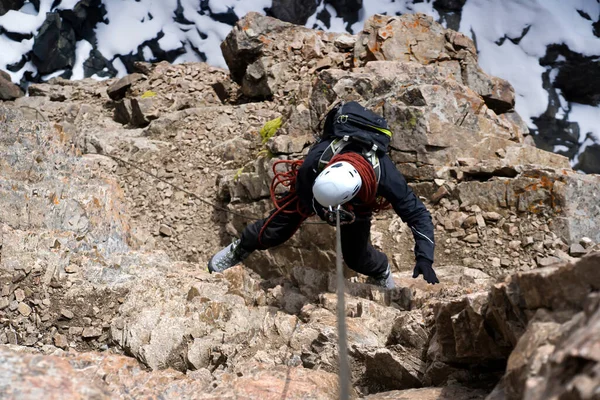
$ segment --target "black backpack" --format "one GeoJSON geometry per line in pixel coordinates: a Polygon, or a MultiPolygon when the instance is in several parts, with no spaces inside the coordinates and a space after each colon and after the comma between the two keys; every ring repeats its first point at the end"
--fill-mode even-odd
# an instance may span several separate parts
{"type": "Polygon", "coordinates": [[[375,171],[378,183],[381,174],[378,156],[387,153],[392,134],[388,127],[386,120],[381,116],[367,109],[355,101],[346,103],[342,102],[329,111],[325,119],[321,141],[333,139],[330,145],[323,153],[319,161],[319,169],[322,170],[336,154],[340,153],[347,145],[358,144],[362,154],[372,165],[375,171]]]}

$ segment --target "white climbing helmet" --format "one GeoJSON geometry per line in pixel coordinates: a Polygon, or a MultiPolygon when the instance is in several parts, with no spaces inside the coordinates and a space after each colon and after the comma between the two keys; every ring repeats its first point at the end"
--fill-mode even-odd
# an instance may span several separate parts
{"type": "Polygon", "coordinates": [[[362,183],[361,177],[355,167],[347,161],[341,161],[327,167],[318,175],[313,186],[313,194],[315,199],[321,206],[325,207],[341,205],[352,199],[360,190],[362,183]]]}

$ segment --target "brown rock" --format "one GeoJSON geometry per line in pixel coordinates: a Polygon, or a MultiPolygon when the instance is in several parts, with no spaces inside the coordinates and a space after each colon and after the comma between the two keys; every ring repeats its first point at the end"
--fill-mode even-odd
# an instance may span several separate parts
{"type": "Polygon", "coordinates": [[[483,215],[483,217],[486,221],[495,222],[499,221],[502,217],[499,213],[495,212],[484,212],[483,215]]]}
{"type": "Polygon", "coordinates": [[[470,56],[463,62],[463,76],[465,80],[465,84],[484,98],[487,106],[498,114],[501,114],[510,110],[514,107],[515,99],[514,88],[506,81],[497,77],[487,76],[477,64],[476,57],[470,56]]]}
{"type": "Polygon", "coordinates": [[[448,386],[433,388],[425,388],[402,390],[389,391],[366,396],[364,400],[482,400],[486,398],[487,394],[484,390],[470,389],[455,385],[448,386]]]}
{"type": "Polygon", "coordinates": [[[423,14],[407,14],[400,16],[393,16],[375,15],[366,20],[363,29],[359,35],[355,46],[354,57],[356,66],[362,66],[369,61],[380,60],[416,61],[425,64],[444,58],[451,59],[446,53],[445,46],[446,42],[445,29],[430,17],[423,14]]]}
{"type": "Polygon", "coordinates": [[[4,309],[8,307],[10,303],[9,299],[6,297],[1,297],[0,300],[0,310],[4,309]]]}
{"type": "Polygon", "coordinates": [[[539,267],[545,267],[560,263],[561,263],[561,259],[557,257],[549,256],[551,257],[542,257],[538,256],[537,258],[536,256],[536,262],[539,267]]]}
{"type": "Polygon", "coordinates": [[[488,301],[488,294],[480,292],[468,295],[460,299],[447,302],[441,302],[435,305],[435,333],[429,345],[428,353],[430,359],[447,363],[480,360],[498,360],[506,358],[513,347],[497,341],[488,331],[485,313],[488,301]]]}
{"type": "Polygon", "coordinates": [[[82,335],[83,329],[82,327],[69,327],[69,335],[76,336],[82,335]]]}
{"type": "Polygon", "coordinates": [[[131,121],[132,116],[132,112],[131,99],[123,99],[117,102],[116,102],[114,111],[113,116],[114,121],[126,125],[131,121]]]}
{"type": "Polygon", "coordinates": [[[463,240],[468,243],[477,243],[479,240],[478,235],[477,233],[473,233],[464,237],[463,240]]]}
{"type": "Polygon", "coordinates": [[[470,228],[476,225],[477,221],[477,220],[476,216],[472,215],[470,216],[469,216],[463,221],[462,226],[466,228],[470,228]]]}
{"type": "Polygon", "coordinates": [[[445,185],[441,185],[431,197],[431,199],[430,199],[432,203],[436,203],[440,201],[442,198],[447,197],[450,193],[448,189],[445,185]]]}
{"type": "Polygon", "coordinates": [[[80,269],[79,268],[76,264],[69,264],[69,265],[65,267],[65,272],[72,274],[78,273],[80,269]]]}
{"type": "Polygon", "coordinates": [[[0,100],[14,100],[20,97],[24,96],[24,94],[18,86],[12,83],[9,75],[3,71],[1,71],[0,78],[0,100]]]}
{"type": "Polygon", "coordinates": [[[163,224],[159,226],[159,233],[164,236],[170,237],[173,236],[174,232],[172,228],[167,225],[163,224]]]}
{"type": "Polygon", "coordinates": [[[30,315],[32,311],[31,307],[25,303],[22,303],[22,302],[18,304],[18,308],[17,309],[21,315],[25,316],[26,317],[30,315]]]}
{"type": "Polygon", "coordinates": [[[570,246],[569,250],[569,254],[574,257],[580,257],[584,255],[588,252],[581,244],[575,243],[570,246]]]}
{"type": "Polygon", "coordinates": [[[421,379],[424,372],[422,364],[417,352],[413,354],[399,346],[392,351],[387,348],[379,349],[371,353],[366,353],[366,368],[369,381],[387,390],[391,390],[417,387],[422,385],[421,379]]]}
{"type": "Polygon", "coordinates": [[[93,338],[100,337],[102,334],[102,329],[97,327],[87,327],[83,329],[82,336],[84,338],[93,338]]]}
{"type": "Polygon", "coordinates": [[[25,293],[23,289],[19,288],[20,289],[15,290],[14,294],[15,296],[15,300],[19,302],[22,302],[25,298],[25,293]]]}
{"type": "Polygon", "coordinates": [[[124,77],[120,79],[114,83],[107,89],[107,93],[110,98],[115,101],[119,100],[125,97],[128,89],[135,83],[142,79],[144,79],[144,75],[138,73],[134,73],[124,77]]]}
{"type": "Polygon", "coordinates": [[[68,341],[66,336],[61,334],[57,334],[59,333],[55,334],[53,339],[54,341],[55,346],[60,348],[65,349],[68,347],[68,341]]]}
{"type": "Polygon", "coordinates": [[[61,309],[60,312],[62,317],[69,320],[73,318],[74,316],[73,312],[67,309],[61,309]]]}
{"type": "Polygon", "coordinates": [[[158,118],[158,115],[154,111],[154,100],[151,98],[131,98],[131,117],[130,124],[135,127],[144,127],[148,125],[151,121],[158,118]]]}

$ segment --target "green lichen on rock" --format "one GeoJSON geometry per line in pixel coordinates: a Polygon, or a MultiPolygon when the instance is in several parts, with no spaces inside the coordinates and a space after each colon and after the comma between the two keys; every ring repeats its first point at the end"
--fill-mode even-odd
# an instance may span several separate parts
{"type": "Polygon", "coordinates": [[[282,123],[281,117],[279,117],[268,121],[267,121],[260,131],[260,135],[262,139],[262,143],[264,144],[272,137],[276,134],[277,130],[281,127],[282,123]]]}

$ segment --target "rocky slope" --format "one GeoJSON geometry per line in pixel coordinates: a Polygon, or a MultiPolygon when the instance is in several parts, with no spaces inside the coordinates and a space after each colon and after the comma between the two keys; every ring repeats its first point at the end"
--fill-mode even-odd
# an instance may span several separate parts
{"type": "Polygon", "coordinates": [[[337,398],[336,302],[333,285],[333,229],[310,220],[287,245],[257,254],[223,274],[209,275],[204,267],[211,254],[237,234],[246,222],[270,209],[267,189],[274,160],[302,157],[327,109],[338,99],[358,100],[385,115],[395,133],[390,155],[432,212],[436,226],[436,269],[443,284],[434,286],[409,278],[413,266],[411,233],[397,217],[386,211],[375,219],[371,241],[390,255],[398,288],[386,293],[364,283],[364,278],[347,271],[347,317],[353,390],[355,397],[429,399],[598,398],[598,293],[600,282],[598,176],[573,173],[566,158],[524,144],[526,128],[510,107],[514,95],[509,84],[480,71],[472,41],[422,16],[372,17],[359,36],[318,32],[251,13],[238,24],[221,47],[232,74],[203,64],[136,64],[137,73],[110,82],[53,80],[47,84],[32,85],[28,96],[0,105],[0,254],[2,371],[0,393],[9,397],[38,398],[41,389],[50,397],[137,397],[163,394],[165,398],[337,398]],[[265,123],[280,116],[284,123],[274,137],[264,141],[260,133],[265,123]]]}

